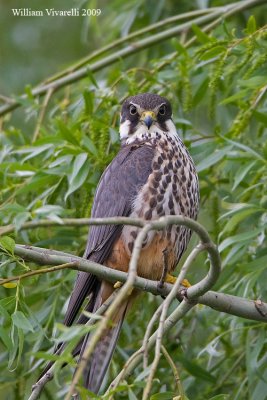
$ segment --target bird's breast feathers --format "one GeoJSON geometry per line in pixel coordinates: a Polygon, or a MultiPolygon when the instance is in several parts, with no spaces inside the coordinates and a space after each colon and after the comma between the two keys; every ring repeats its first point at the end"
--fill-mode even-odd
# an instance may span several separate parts
{"type": "MultiPolygon", "coordinates": [[[[199,196],[198,179],[193,161],[186,148],[175,130],[171,129],[165,132],[158,129],[151,132],[146,132],[145,135],[151,135],[145,139],[145,144],[152,145],[155,151],[152,163],[152,171],[149,176],[147,181],[133,200],[131,217],[139,217],[148,220],[156,219],[162,216],[169,215],[181,215],[196,219],[198,211],[199,196]]],[[[181,255],[185,249],[190,238],[190,232],[186,227],[174,226],[165,229],[159,235],[164,242],[171,248],[175,249],[176,258],[175,256],[172,262],[177,263],[181,255]]],[[[125,226],[122,233],[122,238],[130,255],[139,229],[133,227],[125,226]]],[[[152,231],[148,234],[143,246],[145,250],[154,242],[155,232],[152,231]]]]}

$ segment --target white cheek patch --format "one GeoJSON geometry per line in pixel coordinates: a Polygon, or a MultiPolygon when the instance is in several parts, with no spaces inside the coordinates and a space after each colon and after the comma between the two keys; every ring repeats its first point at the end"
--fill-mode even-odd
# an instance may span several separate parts
{"type": "Polygon", "coordinates": [[[130,122],[129,120],[125,120],[124,122],[120,124],[120,139],[122,140],[126,139],[129,136],[130,122]]]}
{"type": "Polygon", "coordinates": [[[170,119],[165,122],[169,136],[171,136],[175,139],[177,139],[177,130],[172,120],[170,119]]]}

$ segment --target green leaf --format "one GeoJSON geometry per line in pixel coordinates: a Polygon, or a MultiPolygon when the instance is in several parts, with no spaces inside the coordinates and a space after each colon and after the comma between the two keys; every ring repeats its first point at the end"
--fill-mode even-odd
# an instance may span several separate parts
{"type": "Polygon", "coordinates": [[[157,393],[155,394],[150,397],[150,400],[172,400],[175,395],[175,393],[173,392],[167,391],[169,392],[165,392],[157,393]]]}
{"type": "Polygon", "coordinates": [[[235,101],[241,99],[243,100],[247,94],[248,93],[248,89],[242,89],[244,90],[240,90],[236,93],[228,97],[227,97],[218,104],[225,105],[233,102],[237,102],[235,101]]]}
{"type": "Polygon", "coordinates": [[[61,359],[61,355],[59,355],[48,353],[44,351],[38,351],[40,352],[33,353],[31,354],[35,356],[34,357],[42,359],[48,361],[55,361],[59,360],[60,357],[61,359]]]}
{"type": "Polygon", "coordinates": [[[13,221],[13,222],[15,226],[15,230],[18,231],[25,222],[29,219],[31,215],[28,211],[23,211],[25,212],[18,213],[15,217],[13,221]]]}
{"type": "Polygon", "coordinates": [[[237,142],[227,138],[224,138],[224,140],[243,150],[248,153],[252,155],[258,159],[265,162],[267,161],[258,153],[250,147],[241,143],[237,142]]]}
{"type": "Polygon", "coordinates": [[[99,87],[93,73],[92,72],[89,66],[87,69],[87,75],[90,80],[96,88],[100,88],[99,87]]]}
{"type": "Polygon", "coordinates": [[[4,237],[0,237],[0,248],[7,252],[8,253],[14,255],[15,243],[15,241],[11,238],[8,236],[2,236],[4,237]]]}
{"type": "Polygon", "coordinates": [[[95,327],[93,326],[88,326],[88,327],[81,325],[76,325],[69,327],[67,327],[61,324],[57,324],[58,328],[63,331],[56,340],[56,342],[60,343],[64,342],[69,341],[74,338],[78,338],[83,336],[90,331],[95,329],[95,327]]]}
{"type": "Polygon", "coordinates": [[[82,140],[82,145],[86,147],[87,150],[95,156],[97,157],[98,155],[98,151],[95,145],[91,139],[87,136],[84,136],[82,140]]]}
{"type": "Polygon", "coordinates": [[[57,120],[57,127],[58,125],[60,135],[68,142],[74,145],[75,146],[80,147],[80,144],[72,132],[73,132],[75,128],[73,127],[72,131],[63,121],[59,120],[57,120]]]}
{"type": "Polygon", "coordinates": [[[243,269],[248,272],[252,272],[256,270],[263,269],[261,270],[266,270],[267,260],[267,255],[266,255],[262,257],[259,257],[248,263],[244,265],[243,264],[243,269]]]}
{"type": "Polygon", "coordinates": [[[178,358],[179,360],[183,365],[186,370],[188,370],[189,373],[197,378],[213,383],[216,383],[216,378],[209,372],[203,368],[196,364],[198,363],[194,362],[193,362],[181,355],[179,355],[178,358]]]}
{"type": "Polygon", "coordinates": [[[226,51],[226,48],[224,46],[218,45],[206,51],[202,54],[200,58],[203,60],[208,60],[213,58],[222,53],[226,51]]]}
{"type": "Polygon", "coordinates": [[[8,321],[9,321],[11,317],[10,316],[10,315],[5,307],[0,303],[0,315],[1,315],[8,321]]]}
{"type": "Polygon", "coordinates": [[[249,35],[254,33],[257,29],[256,21],[254,16],[252,15],[251,15],[248,20],[246,30],[247,34],[249,34],[249,35]]]}
{"type": "Polygon", "coordinates": [[[227,248],[228,247],[235,243],[243,242],[247,242],[259,235],[262,232],[263,228],[257,228],[259,229],[254,229],[254,230],[242,233],[229,237],[222,242],[219,246],[219,251],[221,252],[227,248]]]}
{"type": "Polygon", "coordinates": [[[203,80],[197,89],[197,90],[193,98],[193,105],[194,107],[197,106],[204,97],[207,92],[207,90],[209,86],[209,79],[207,78],[203,80]]]}
{"type": "Polygon", "coordinates": [[[72,182],[75,178],[79,172],[81,168],[84,164],[87,159],[87,153],[80,153],[75,159],[73,163],[72,174],[70,178],[70,182],[72,182]]]}
{"type": "Polygon", "coordinates": [[[34,332],[34,330],[31,323],[30,322],[23,313],[24,312],[19,311],[15,311],[11,316],[11,317],[13,321],[14,325],[23,330],[26,332],[30,331],[33,332],[34,332]]]}
{"type": "Polygon", "coordinates": [[[171,41],[171,43],[174,47],[178,53],[178,54],[182,54],[186,56],[187,56],[187,51],[186,47],[184,47],[180,41],[176,38],[172,38],[171,41]]]}
{"type": "Polygon", "coordinates": [[[210,37],[197,26],[198,25],[192,24],[191,27],[195,35],[200,43],[206,44],[212,42],[210,41],[214,41],[214,39],[210,37]]]}
{"type": "Polygon", "coordinates": [[[129,388],[128,391],[128,399],[131,400],[138,400],[138,399],[132,390],[129,388]]]}
{"type": "Polygon", "coordinates": [[[17,365],[14,365],[14,367],[12,367],[17,355],[19,343],[18,334],[18,330],[14,325],[11,327],[10,338],[11,336],[12,346],[10,352],[9,350],[9,354],[8,369],[11,371],[15,370],[17,367],[17,365]]]}
{"type": "Polygon", "coordinates": [[[47,187],[51,186],[58,180],[58,176],[40,174],[33,177],[30,182],[28,182],[19,189],[17,191],[17,195],[20,194],[26,194],[32,191],[36,193],[37,192],[41,189],[41,190],[47,187]]]}
{"type": "Polygon", "coordinates": [[[246,87],[251,89],[258,88],[265,85],[266,83],[266,77],[265,75],[262,75],[258,76],[254,76],[248,79],[240,80],[239,79],[238,84],[242,87],[246,87]]]}
{"type": "Polygon", "coordinates": [[[32,89],[31,85],[27,84],[24,89],[28,99],[32,101],[35,101],[35,99],[32,93],[32,89]]]}
{"type": "Polygon", "coordinates": [[[235,229],[237,225],[241,223],[243,220],[252,215],[261,211],[262,211],[259,207],[255,206],[256,207],[245,207],[236,211],[235,212],[235,213],[230,219],[225,226],[223,230],[223,233],[231,231],[235,229]]]}
{"type": "Polygon", "coordinates": [[[10,352],[12,348],[12,342],[10,338],[10,332],[9,330],[4,328],[5,327],[0,327],[0,339],[1,339],[3,343],[10,352]]]}
{"type": "Polygon", "coordinates": [[[72,169],[72,173],[69,180],[69,187],[67,192],[65,195],[64,200],[66,201],[70,194],[72,193],[80,187],[84,182],[87,177],[88,173],[89,173],[90,165],[89,161],[87,159],[87,153],[82,153],[77,156],[74,161],[72,169]]]}
{"type": "Polygon", "coordinates": [[[255,161],[248,163],[245,167],[244,165],[240,166],[240,167],[235,175],[234,182],[232,189],[233,191],[237,188],[241,181],[243,181],[246,176],[248,173],[252,168],[255,165],[256,161],[255,161]]]}
{"type": "Polygon", "coordinates": [[[94,109],[94,92],[88,89],[86,89],[85,91],[84,89],[83,96],[84,100],[85,108],[86,113],[90,115],[91,114],[93,113],[94,109]]]}
{"type": "Polygon", "coordinates": [[[209,399],[210,400],[226,400],[230,399],[230,395],[226,394],[219,394],[221,395],[217,395],[209,399]]]}
{"type": "Polygon", "coordinates": [[[229,152],[232,147],[228,146],[224,148],[216,151],[204,159],[204,160],[197,164],[197,171],[200,172],[216,164],[226,156],[229,152]]]}
{"type": "Polygon", "coordinates": [[[266,113],[260,112],[257,110],[253,110],[253,114],[258,121],[262,123],[266,126],[267,126],[267,117],[266,113]]]}
{"type": "Polygon", "coordinates": [[[17,366],[19,366],[21,361],[22,354],[24,345],[24,334],[23,329],[18,329],[18,340],[19,338],[18,345],[18,349],[17,362],[17,366]]]}

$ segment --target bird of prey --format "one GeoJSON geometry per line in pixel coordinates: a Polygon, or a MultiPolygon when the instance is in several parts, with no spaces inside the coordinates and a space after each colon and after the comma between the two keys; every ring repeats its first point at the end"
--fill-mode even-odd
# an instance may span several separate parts
{"type": "MultiPolygon", "coordinates": [[[[150,220],[167,215],[182,215],[196,220],[199,206],[199,194],[198,179],[193,161],[185,146],[179,137],[172,119],[172,107],[167,99],[156,94],[143,93],[127,98],[123,103],[121,112],[120,129],[121,149],[102,175],[95,194],[92,210],[92,218],[98,218],[122,216],[137,217],[150,220]]],[[[167,255],[167,265],[168,273],[173,271],[187,246],[191,235],[190,230],[182,226],[170,226],[161,231],[150,231],[143,244],[138,262],[137,271],[139,276],[154,280],[160,280],[166,260],[162,253],[167,255]]],[[[121,271],[127,271],[138,229],[131,226],[100,225],[91,227],[84,256],[87,259],[121,271]]],[[[92,355],[84,372],[84,386],[98,394],[113,353],[121,328],[123,320],[131,302],[129,297],[120,306],[113,318],[113,323],[105,332],[92,355]]],[[[87,322],[88,318],[83,314],[76,319],[84,301],[88,296],[88,302],[85,309],[90,312],[95,312],[114,290],[114,286],[109,282],[101,281],[91,274],[79,271],[70,299],[65,317],[64,324],[69,326],[76,322],[80,324],[87,322]]],[[[80,353],[80,360],[90,338],[87,334],[74,353],[80,353]]]]}

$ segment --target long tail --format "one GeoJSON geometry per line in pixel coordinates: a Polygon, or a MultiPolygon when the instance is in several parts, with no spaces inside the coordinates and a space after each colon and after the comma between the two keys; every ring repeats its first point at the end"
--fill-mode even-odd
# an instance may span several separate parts
{"type": "MultiPolygon", "coordinates": [[[[112,319],[112,326],[107,328],[102,336],[89,360],[88,364],[84,371],[84,386],[93,392],[97,394],[99,391],[108,368],[119,336],[123,321],[127,311],[132,303],[132,297],[121,304],[112,319]]],[[[110,284],[103,281],[95,304],[95,310],[100,307],[103,302],[107,299],[114,289],[110,284]]],[[[84,339],[80,352],[80,359],[82,358],[87,347],[90,342],[91,335],[89,333],[84,339]]]]}

